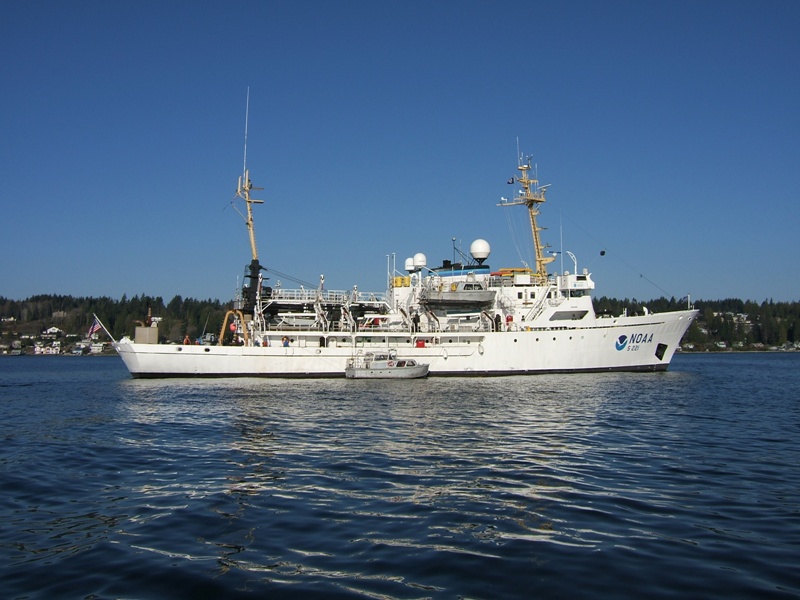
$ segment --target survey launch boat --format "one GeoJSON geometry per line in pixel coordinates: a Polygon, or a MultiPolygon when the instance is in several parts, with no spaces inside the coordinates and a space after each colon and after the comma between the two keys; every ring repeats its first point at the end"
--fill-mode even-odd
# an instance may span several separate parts
{"type": "Polygon", "coordinates": [[[357,355],[349,360],[345,372],[346,377],[352,379],[409,379],[422,378],[428,375],[429,367],[425,364],[419,364],[413,359],[408,359],[397,356],[396,352],[390,350],[385,352],[368,352],[363,355],[357,355]]]}
{"type": "Polygon", "coordinates": [[[137,327],[133,339],[126,337],[113,344],[133,377],[343,377],[354,365],[352,357],[391,352],[426,367],[430,376],[481,376],[614,371],[666,371],[682,337],[699,311],[688,305],[686,310],[636,315],[605,316],[594,313],[591,294],[596,286],[588,270],[570,272],[548,273],[547,266],[554,257],[545,253],[537,220],[548,186],[539,186],[528,160],[520,160],[517,176],[510,180],[521,188],[511,200],[501,199],[500,207],[527,207],[536,263],[530,268],[491,269],[486,263],[491,249],[485,240],[475,240],[461,262],[446,261],[439,267],[429,268],[424,254],[418,253],[405,261],[403,272],[392,268],[386,293],[365,293],[357,289],[338,291],[324,289],[322,277],[317,289],[268,287],[256,247],[252,205],[264,202],[251,198],[252,183],[245,167],[236,195],[244,202],[252,256],[240,298],[226,316],[216,345],[158,344],[157,327],[137,327]]]}

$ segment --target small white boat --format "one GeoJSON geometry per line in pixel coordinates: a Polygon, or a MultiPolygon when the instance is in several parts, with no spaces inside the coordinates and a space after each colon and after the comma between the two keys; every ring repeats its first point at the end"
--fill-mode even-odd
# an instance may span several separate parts
{"type": "Polygon", "coordinates": [[[417,363],[414,359],[408,359],[398,358],[394,352],[390,351],[386,353],[378,353],[368,352],[362,357],[356,357],[349,359],[345,372],[346,377],[351,379],[362,378],[395,379],[422,378],[428,376],[429,365],[417,363]]]}

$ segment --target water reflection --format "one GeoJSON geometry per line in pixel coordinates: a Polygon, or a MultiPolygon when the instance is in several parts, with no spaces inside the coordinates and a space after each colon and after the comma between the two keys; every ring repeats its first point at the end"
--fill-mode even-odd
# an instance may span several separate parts
{"type": "MultiPolygon", "coordinates": [[[[151,595],[141,582],[163,583],[157,572],[218,591],[220,596],[290,589],[322,595],[359,594],[374,597],[445,596],[500,597],[545,581],[551,597],[573,596],[580,578],[610,590],[623,578],[658,596],[674,584],[674,572],[683,573],[683,585],[697,595],[712,596],[708,575],[724,570],[733,578],[725,591],[752,590],[755,577],[794,586],[784,545],[768,542],[787,539],[797,502],[798,422],[796,370],[761,367],[738,379],[717,365],[710,373],[688,362],[688,367],[663,374],[612,374],[381,382],[334,380],[137,380],[93,374],[86,382],[74,374],[46,373],[31,386],[18,373],[0,381],[6,388],[2,481],[5,530],[0,537],[12,568],[24,564],[24,572],[60,570],[64,582],[85,571],[80,597],[131,595],[151,595]],[[101,562],[113,575],[102,590],[89,584],[101,562]]],[[[740,364],[764,364],[750,357],[740,364]]]]}
{"type": "MultiPolygon", "coordinates": [[[[223,493],[229,501],[216,500],[213,511],[227,520],[225,529],[239,532],[231,539],[206,541],[220,550],[220,565],[250,570],[266,568],[251,552],[275,559],[285,552],[265,540],[282,540],[302,564],[319,562],[318,532],[334,528],[327,534],[344,547],[354,543],[456,552],[492,553],[491,545],[537,541],[569,546],[596,546],[606,539],[585,523],[598,522],[607,524],[620,497],[647,495],[647,490],[636,489],[636,477],[610,484],[604,474],[629,460],[629,451],[646,447],[627,414],[632,402],[637,404],[637,422],[656,427],[665,406],[658,399],[669,393],[669,375],[603,374],[576,378],[552,376],[486,379],[434,379],[392,383],[342,380],[288,381],[273,380],[125,381],[125,409],[135,427],[125,443],[151,446],[159,458],[137,473],[146,482],[133,491],[146,496],[197,498],[223,493]],[[174,464],[163,454],[175,453],[174,464]]],[[[613,528],[630,528],[625,519],[614,518],[613,528]]]]}

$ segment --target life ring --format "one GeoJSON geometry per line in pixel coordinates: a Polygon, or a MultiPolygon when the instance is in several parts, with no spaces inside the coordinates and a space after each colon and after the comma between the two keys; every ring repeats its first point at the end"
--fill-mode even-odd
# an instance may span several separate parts
{"type": "Polygon", "coordinates": [[[457,290],[457,285],[456,283],[452,283],[450,287],[451,291],[454,292],[457,290]]]}
{"type": "Polygon", "coordinates": [[[389,366],[387,367],[394,367],[394,361],[388,361],[387,365],[389,366]]]}
{"type": "Polygon", "coordinates": [[[513,315],[510,314],[506,316],[506,323],[511,323],[513,320],[513,315]]]}

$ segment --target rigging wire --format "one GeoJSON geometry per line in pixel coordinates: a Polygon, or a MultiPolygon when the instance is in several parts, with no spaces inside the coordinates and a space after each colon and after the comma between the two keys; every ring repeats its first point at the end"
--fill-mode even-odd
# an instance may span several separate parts
{"type": "Polygon", "coordinates": [[[272,268],[262,267],[265,272],[271,273],[280,277],[301,285],[307,288],[314,289],[317,287],[317,284],[311,283],[292,276],[278,271],[272,268]]]}
{"type": "MultiPolygon", "coordinates": [[[[510,233],[512,244],[517,253],[521,264],[528,268],[532,261],[530,256],[524,257],[522,247],[532,247],[532,239],[527,236],[529,229],[529,222],[526,220],[523,221],[522,217],[515,217],[510,210],[504,210],[508,229],[510,233]],[[527,241],[523,244],[521,238],[524,236],[527,241]],[[520,233],[518,229],[522,229],[524,233],[520,233]],[[524,260],[528,257],[528,261],[524,260]]],[[[512,211],[522,215],[523,211],[512,211]]],[[[525,214],[527,219],[527,213],[523,213],[525,214]]]]}
{"type": "MultiPolygon", "coordinates": [[[[589,231],[567,215],[561,210],[561,214],[567,218],[571,223],[583,232],[586,236],[594,241],[601,248],[600,257],[609,254],[613,256],[632,271],[638,274],[640,278],[646,281],[659,290],[667,297],[676,296],[663,288],[644,274],[637,268],[624,259],[623,256],[615,252],[610,251],[607,246],[594,236],[589,231]]],[[[588,270],[594,261],[590,261],[587,266],[588,270]]]]}

